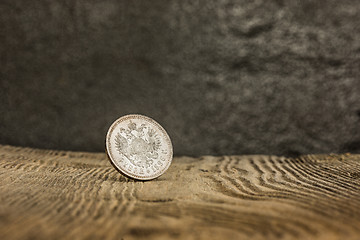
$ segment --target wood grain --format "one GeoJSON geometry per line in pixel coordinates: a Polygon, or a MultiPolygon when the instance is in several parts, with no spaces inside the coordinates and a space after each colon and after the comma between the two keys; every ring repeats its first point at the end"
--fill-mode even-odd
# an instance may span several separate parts
{"type": "Polygon", "coordinates": [[[207,239],[360,239],[360,156],[351,154],[337,155],[309,155],[293,158],[270,156],[229,156],[217,157],[207,156],[199,158],[177,157],[167,172],[158,179],[145,182],[130,180],[119,174],[111,165],[104,153],[88,153],[41,150],[6,146],[0,146],[0,239],[207,239]]]}

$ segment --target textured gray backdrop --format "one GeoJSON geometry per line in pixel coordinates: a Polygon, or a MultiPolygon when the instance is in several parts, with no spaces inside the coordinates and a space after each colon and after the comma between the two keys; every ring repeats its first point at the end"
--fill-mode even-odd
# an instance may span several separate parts
{"type": "Polygon", "coordinates": [[[229,154],[254,154],[258,153],[295,155],[301,153],[360,151],[360,1],[346,0],[290,0],[240,0],[180,0],[148,1],[84,0],[52,1],[2,0],[0,4],[0,143],[45,148],[93,151],[103,151],[105,134],[111,123],[120,116],[130,113],[140,113],[152,117],[164,126],[173,140],[176,155],[229,154]]]}

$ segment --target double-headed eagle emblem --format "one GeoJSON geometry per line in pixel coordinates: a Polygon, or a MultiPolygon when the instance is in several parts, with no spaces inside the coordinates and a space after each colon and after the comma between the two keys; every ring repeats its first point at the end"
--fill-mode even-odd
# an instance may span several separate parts
{"type": "Polygon", "coordinates": [[[127,129],[121,127],[115,138],[115,144],[117,151],[129,160],[133,165],[143,168],[147,168],[152,165],[153,161],[157,159],[159,155],[158,152],[160,148],[161,142],[157,134],[153,129],[146,125],[142,123],[138,128],[136,123],[130,121],[127,129]]]}

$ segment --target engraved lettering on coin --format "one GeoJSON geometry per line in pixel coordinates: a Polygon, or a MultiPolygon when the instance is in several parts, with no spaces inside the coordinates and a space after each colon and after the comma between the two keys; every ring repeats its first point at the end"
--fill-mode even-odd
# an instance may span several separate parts
{"type": "Polygon", "coordinates": [[[149,180],[157,177],[164,173],[171,164],[173,151],[171,141],[165,130],[156,122],[152,119],[141,115],[128,115],[120,118],[111,125],[106,137],[106,149],[111,162],[120,172],[130,177],[141,180],[149,180]]]}

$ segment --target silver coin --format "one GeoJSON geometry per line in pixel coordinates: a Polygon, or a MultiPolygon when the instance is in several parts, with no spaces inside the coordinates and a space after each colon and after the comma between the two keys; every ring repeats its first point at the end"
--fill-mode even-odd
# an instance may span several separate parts
{"type": "Polygon", "coordinates": [[[173,148],[170,138],[164,128],[154,120],[146,116],[135,114],[119,117],[110,127],[106,136],[106,147],[107,153],[111,162],[118,171],[129,177],[140,180],[150,180],[158,177],[164,173],[169,167],[172,161],[173,155],[173,148]]]}

